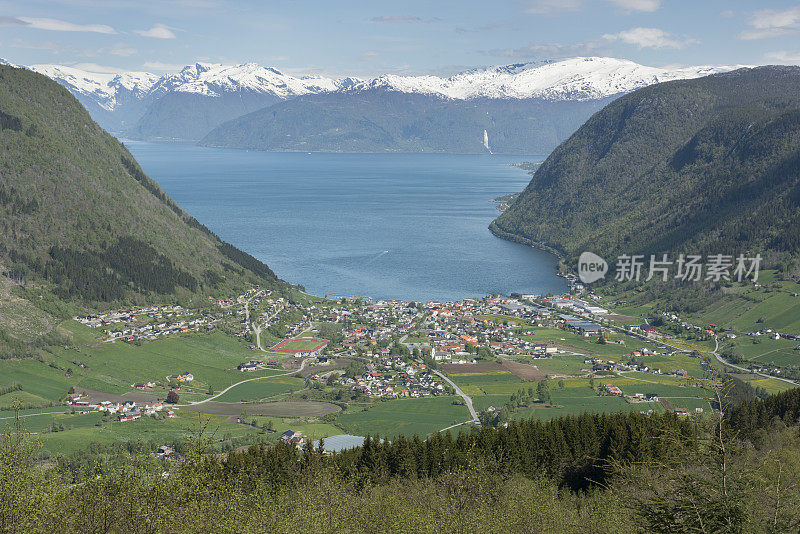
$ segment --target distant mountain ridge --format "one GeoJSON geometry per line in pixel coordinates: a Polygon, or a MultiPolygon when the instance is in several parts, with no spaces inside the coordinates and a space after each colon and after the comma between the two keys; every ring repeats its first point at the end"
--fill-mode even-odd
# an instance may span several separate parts
{"type": "Polygon", "coordinates": [[[346,89],[295,98],[229,121],[212,130],[200,141],[200,145],[273,151],[416,152],[547,154],[604,105],[621,94],[659,81],[698,77],[710,73],[727,71],[731,67],[696,67],[668,70],[641,66],[629,61],[606,58],[575,58],[556,62],[513,65],[468,71],[448,78],[429,76],[406,77],[389,75],[356,83],[346,89]]]}
{"type": "MultiPolygon", "coordinates": [[[[733,69],[728,66],[711,66],[668,68],[653,68],[614,58],[590,57],[472,69],[449,77],[384,75],[368,79],[354,77],[292,76],[276,69],[255,64],[225,65],[199,62],[185,67],[179,72],[160,76],[145,72],[95,73],[58,65],[34,65],[29,68],[59,82],[70,90],[104,128],[116,134],[140,139],[161,140],[200,140],[222,123],[267,107],[301,97],[336,94],[356,95],[392,92],[461,101],[484,100],[538,100],[550,102],[590,102],[616,96],[650,84],[673,79],[690,78],[733,69]]],[[[316,150],[341,150],[356,149],[339,144],[328,147],[323,142],[316,150]]],[[[376,150],[397,150],[400,145],[416,144],[404,141],[381,147],[376,145],[376,150]]],[[[458,117],[457,122],[464,123],[463,112],[457,106],[448,106],[458,117]]],[[[442,143],[437,140],[426,147],[437,151],[442,143]]],[[[553,147],[545,145],[523,151],[529,153],[553,147]]],[[[599,106],[576,106],[592,112],[599,106]]],[[[568,122],[569,127],[577,127],[580,123],[568,122]]],[[[310,136],[320,137],[317,132],[309,132],[310,136]]],[[[473,151],[463,145],[460,151],[473,151]]]]}
{"type": "Polygon", "coordinates": [[[615,100],[591,118],[556,149],[536,171],[529,185],[491,225],[493,233],[511,240],[555,248],[571,263],[584,251],[592,251],[610,258],[623,254],[749,254],[762,253],[774,266],[800,256],[800,67],[768,66],[741,70],[690,80],[673,81],[643,88],[615,100]]]}
{"type": "Polygon", "coordinates": [[[644,86],[676,79],[694,78],[735,69],[730,66],[704,66],[673,68],[657,68],[640,65],[631,61],[605,57],[578,57],[556,61],[542,61],[468,70],[446,78],[434,76],[401,76],[388,74],[356,83],[346,90],[359,91],[378,89],[407,93],[432,94],[458,100],[466,100],[482,98],[501,99],[530,99],[583,101],[599,99],[626,93],[644,86]]]}

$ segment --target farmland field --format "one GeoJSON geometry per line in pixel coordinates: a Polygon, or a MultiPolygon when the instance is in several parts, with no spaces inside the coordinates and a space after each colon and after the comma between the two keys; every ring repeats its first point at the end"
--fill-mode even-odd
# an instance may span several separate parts
{"type": "Polygon", "coordinates": [[[362,435],[379,433],[383,437],[390,438],[402,434],[408,437],[417,434],[422,437],[452,425],[466,421],[470,418],[467,408],[462,405],[454,405],[453,401],[458,397],[444,397],[409,399],[402,399],[378,403],[373,407],[361,412],[345,412],[337,417],[337,424],[351,434],[362,435]]]}
{"type": "Polygon", "coordinates": [[[258,403],[229,403],[212,401],[206,403],[183,407],[180,411],[191,412],[199,412],[209,414],[233,416],[237,416],[244,412],[251,416],[288,417],[314,417],[340,411],[339,406],[325,402],[307,401],[285,401],[258,403]]]}
{"type": "MultiPolygon", "coordinates": [[[[209,386],[218,391],[240,380],[242,376],[235,366],[254,357],[254,353],[232,338],[221,333],[181,336],[146,342],[138,346],[122,342],[98,343],[94,330],[71,320],[62,325],[73,333],[76,347],[58,349],[53,352],[51,364],[33,360],[0,360],[0,385],[7,385],[13,382],[21,383],[25,391],[51,401],[58,401],[72,385],[114,394],[120,394],[132,391],[131,386],[134,382],[165,381],[167,375],[189,371],[195,378],[194,383],[188,383],[188,389],[197,388],[195,395],[188,391],[182,392],[182,398],[202,395],[209,386]]],[[[254,376],[268,376],[276,371],[255,371],[254,376]]]]}
{"type": "Polygon", "coordinates": [[[764,336],[758,336],[759,343],[753,343],[752,338],[748,336],[735,339],[735,350],[741,353],[744,358],[753,362],[766,365],[789,366],[795,366],[800,365],[800,350],[794,350],[800,343],[799,341],[792,341],[784,339],[774,340],[764,336]]]}
{"type": "Polygon", "coordinates": [[[304,388],[305,382],[302,378],[286,376],[278,376],[278,377],[255,380],[243,383],[231,389],[214,400],[221,403],[260,400],[275,396],[282,393],[286,393],[304,388]]]}
{"type": "Polygon", "coordinates": [[[313,351],[322,349],[328,342],[325,340],[313,338],[297,338],[293,339],[288,339],[281,342],[271,348],[270,351],[280,353],[292,353],[313,351]]]}
{"type": "Polygon", "coordinates": [[[521,389],[526,389],[530,387],[535,387],[535,383],[527,382],[522,380],[511,373],[506,371],[477,374],[452,374],[448,376],[455,383],[468,395],[511,395],[521,389]]]}

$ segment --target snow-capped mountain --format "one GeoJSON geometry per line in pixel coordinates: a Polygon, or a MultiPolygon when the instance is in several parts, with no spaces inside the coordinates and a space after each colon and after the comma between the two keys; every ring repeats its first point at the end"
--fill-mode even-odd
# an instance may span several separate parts
{"type": "Polygon", "coordinates": [[[310,94],[339,91],[360,91],[378,89],[408,93],[430,94],[455,99],[494,98],[565,100],[591,100],[627,92],[652,84],[677,79],[694,78],[737,68],[732,66],[699,66],[668,68],[648,67],[631,61],[605,57],[579,57],[562,60],[501,66],[469,70],[450,77],[385,75],[365,80],[352,77],[336,79],[319,76],[291,76],[273,68],[251,63],[236,65],[197,63],[185,67],[178,73],[160,76],[145,72],[97,73],[59,65],[34,65],[29,68],[60,82],[76,94],[92,98],[104,109],[112,111],[120,104],[122,94],[142,99],[176,92],[218,97],[228,93],[249,92],[274,96],[281,99],[310,94]]]}
{"type": "Polygon", "coordinates": [[[225,93],[245,91],[273,95],[280,98],[290,98],[296,96],[337,90],[341,87],[337,80],[318,76],[310,76],[296,77],[285,74],[271,67],[264,67],[254,63],[231,66],[216,64],[197,63],[184,67],[179,73],[163,76],[153,88],[153,92],[183,92],[216,97],[225,93]]]}
{"type": "Polygon", "coordinates": [[[564,60],[512,65],[466,71],[447,78],[432,76],[409,76],[385,75],[355,84],[350,90],[380,89],[409,93],[431,94],[454,99],[493,98],[508,99],[520,99],[537,98],[548,100],[592,100],[629,92],[648,85],[678,79],[688,79],[731,70],[737,67],[725,66],[699,66],[675,68],[658,68],[641,65],[631,61],[604,57],[578,57],[564,60]]]}
{"type": "Polygon", "coordinates": [[[154,74],[146,72],[101,73],[90,72],[66,66],[42,64],[29,66],[29,68],[54,80],[67,87],[73,94],[78,95],[91,99],[99,106],[108,111],[112,111],[121,105],[125,98],[142,99],[147,97],[154,85],[162,78],[154,74]]]}
{"type": "Polygon", "coordinates": [[[340,81],[319,76],[296,77],[282,73],[274,68],[260,66],[254,63],[232,66],[217,64],[196,63],[185,67],[178,73],[160,76],[146,72],[98,73],[81,70],[73,67],[54,65],[31,65],[30,69],[45,75],[67,87],[74,94],[94,99],[101,108],[112,111],[123,103],[122,95],[143,99],[175,92],[219,97],[227,93],[236,93],[244,91],[275,96],[284,99],[296,96],[337,90],[341,87],[349,87],[361,81],[348,78],[340,81]]]}
{"type": "MultiPolygon", "coordinates": [[[[374,104],[385,95],[420,97],[413,102],[432,99],[454,103],[479,100],[497,101],[492,105],[499,119],[508,124],[512,109],[532,108],[544,102],[565,104],[559,112],[539,110],[535,114],[576,113],[567,121],[555,121],[548,141],[541,144],[543,151],[570,133],[609,99],[648,85],[671,80],[692,78],[732,70],[733,66],[699,66],[668,68],[649,67],[626,60],[603,57],[579,57],[561,60],[472,69],[449,77],[384,75],[369,79],[350,77],[338,79],[319,76],[295,76],[253,63],[234,65],[196,63],[171,74],[160,75],[144,72],[97,73],[60,65],[34,65],[29,68],[61,83],[73,93],[101,126],[115,133],[142,139],[169,139],[198,140],[222,124],[264,108],[299,99],[292,109],[293,117],[304,114],[311,116],[315,105],[330,106],[337,98],[348,106],[355,100],[367,98],[374,104]],[[502,101],[511,103],[504,107],[502,101]]],[[[420,108],[407,103],[409,122],[420,108]]],[[[373,111],[377,116],[394,108],[377,108],[373,111]]],[[[289,118],[279,126],[289,128],[294,118],[289,118]]],[[[458,113],[461,107],[449,107],[447,113],[458,113]]],[[[488,128],[491,143],[498,134],[488,128]]],[[[281,137],[301,138],[278,132],[281,137]]],[[[349,115],[357,115],[359,110],[353,109],[349,115]]],[[[385,97],[383,105],[390,105],[385,97]]]]}

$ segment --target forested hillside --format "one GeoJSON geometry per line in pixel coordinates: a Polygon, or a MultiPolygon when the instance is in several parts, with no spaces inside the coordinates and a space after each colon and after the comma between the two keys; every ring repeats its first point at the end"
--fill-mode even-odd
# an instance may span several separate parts
{"type": "Polygon", "coordinates": [[[516,201],[490,225],[493,232],[504,238],[527,243],[542,243],[554,248],[571,261],[586,249],[610,258],[620,254],[643,254],[670,252],[732,254],[767,251],[774,262],[800,252],[800,68],[771,66],[736,71],[692,80],[673,81],[640,89],[607,105],[551,154],[516,201]]]}
{"type": "Polygon", "coordinates": [[[225,123],[210,132],[199,144],[213,146],[278,151],[486,153],[547,154],[590,116],[611,98],[583,101],[549,101],[541,99],[492,99],[456,100],[434,95],[415,94],[377,89],[365,91],[344,92],[304,96],[263,109],[225,123]],[[484,130],[487,134],[489,149],[484,146],[484,130]]]}
{"type": "Polygon", "coordinates": [[[203,532],[207,530],[241,532],[664,532],[796,532],[800,524],[800,446],[796,424],[800,411],[800,390],[796,389],[731,408],[727,421],[715,416],[684,418],[671,414],[584,415],[548,421],[511,421],[506,429],[485,428],[457,435],[437,433],[427,440],[399,437],[391,442],[368,437],[363,446],[331,456],[323,455],[324,443],[299,450],[294,444],[279,442],[275,447],[253,446],[248,450],[219,455],[205,453],[215,436],[202,424],[172,459],[157,460],[141,442],[130,441],[116,450],[98,443],[69,457],[51,458],[47,468],[37,468],[35,444],[20,425],[2,435],[0,450],[0,530],[10,532],[203,532]]]}
{"type": "Polygon", "coordinates": [[[44,282],[46,289],[65,301],[106,302],[151,295],[182,295],[206,293],[224,287],[241,287],[246,283],[279,283],[269,267],[219,239],[173,202],[141,169],[125,147],[96,124],[75,98],[64,88],[44,76],[27,70],[0,66],[0,231],[4,237],[0,245],[0,264],[5,275],[22,286],[44,282]]]}

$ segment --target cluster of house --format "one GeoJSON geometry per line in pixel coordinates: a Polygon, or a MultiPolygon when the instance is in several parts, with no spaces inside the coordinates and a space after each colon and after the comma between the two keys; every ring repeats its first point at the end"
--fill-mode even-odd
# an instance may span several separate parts
{"type": "Polygon", "coordinates": [[[109,311],[92,315],[80,315],[74,318],[77,321],[91,327],[101,327],[116,323],[133,321],[138,316],[146,316],[151,318],[178,317],[184,315],[195,315],[194,310],[184,309],[180,305],[166,306],[149,306],[133,307],[119,310],[109,311]]]}
{"type": "Polygon", "coordinates": [[[607,393],[614,396],[625,397],[632,402],[658,402],[659,398],[657,394],[651,393],[644,394],[642,393],[636,393],[630,396],[626,396],[618,386],[606,383],[603,387],[607,393]]]}
{"type": "Polygon", "coordinates": [[[181,383],[192,381],[194,380],[193,374],[189,372],[184,372],[184,373],[168,375],[167,380],[181,383]]]}
{"type": "Polygon", "coordinates": [[[276,360],[249,360],[248,362],[240,364],[237,368],[239,371],[246,372],[251,372],[265,369],[269,366],[270,367],[275,367],[279,365],[279,362],[276,360]]]}
{"type": "Polygon", "coordinates": [[[210,330],[214,328],[214,324],[223,318],[221,315],[205,314],[205,315],[188,320],[145,324],[109,331],[107,341],[113,341],[118,339],[124,341],[147,340],[151,340],[161,336],[193,332],[199,332],[201,329],[210,330]]]}
{"type": "Polygon", "coordinates": [[[783,339],[795,341],[800,341],[800,335],[784,333],[781,333],[768,328],[765,328],[758,331],[750,332],[749,335],[754,337],[761,336],[767,336],[775,340],[783,339]]]}
{"type": "Polygon", "coordinates": [[[343,385],[370,396],[391,398],[408,397],[435,396],[445,393],[444,385],[438,381],[436,376],[428,372],[425,363],[408,363],[398,357],[393,358],[381,358],[365,364],[365,373],[355,378],[342,377],[339,382],[343,385]]]}
{"type": "MultiPolygon", "coordinates": [[[[162,411],[166,407],[160,402],[155,402],[148,404],[137,405],[136,401],[111,402],[113,401],[96,401],[90,400],[82,393],[77,392],[69,395],[67,400],[69,404],[73,406],[105,413],[117,415],[118,421],[123,422],[135,420],[143,416],[150,416],[162,411]]],[[[167,417],[176,417],[175,413],[171,409],[166,412],[167,417]]]]}
{"type": "Polygon", "coordinates": [[[300,431],[287,430],[278,437],[279,440],[284,442],[296,444],[298,447],[302,447],[305,443],[305,438],[300,431]]]}
{"type": "MultiPolygon", "coordinates": [[[[663,371],[658,368],[652,368],[642,363],[620,363],[610,360],[603,360],[596,357],[584,358],[584,364],[591,365],[591,370],[595,372],[602,371],[614,372],[625,371],[632,371],[647,372],[658,375],[667,375],[681,377],[687,377],[688,373],[683,369],[675,369],[668,371],[663,371]]],[[[641,350],[628,355],[630,357],[656,355],[657,353],[648,349],[641,350]]]]}

